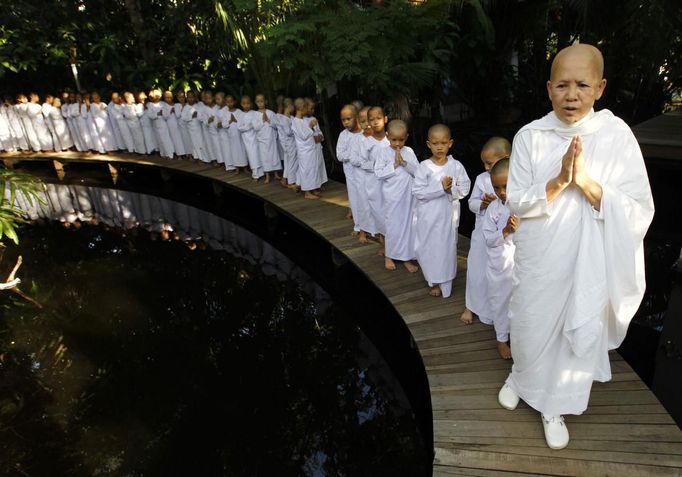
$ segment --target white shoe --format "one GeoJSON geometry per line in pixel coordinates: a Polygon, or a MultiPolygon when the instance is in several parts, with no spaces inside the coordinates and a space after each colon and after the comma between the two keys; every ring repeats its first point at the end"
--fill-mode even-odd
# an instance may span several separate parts
{"type": "Polygon", "coordinates": [[[554,416],[548,419],[543,415],[541,415],[544,429],[545,437],[548,446],[552,449],[557,450],[565,448],[569,442],[569,434],[563,418],[562,416],[554,416]]]}
{"type": "Polygon", "coordinates": [[[510,388],[506,382],[501,389],[498,394],[498,401],[500,405],[504,408],[508,410],[514,410],[517,406],[519,402],[519,396],[510,388]]]}

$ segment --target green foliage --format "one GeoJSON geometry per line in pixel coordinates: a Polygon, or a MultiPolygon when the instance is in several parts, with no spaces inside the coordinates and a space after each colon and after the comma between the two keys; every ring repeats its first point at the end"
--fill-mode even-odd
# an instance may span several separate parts
{"type": "Polygon", "coordinates": [[[17,206],[17,192],[21,193],[31,206],[36,201],[40,203],[46,203],[43,190],[40,183],[32,176],[27,174],[17,172],[0,165],[0,241],[4,236],[16,243],[20,242],[16,230],[18,225],[26,222],[26,215],[24,211],[17,206]],[[9,196],[8,198],[6,192],[9,189],[9,196]]]}
{"type": "Polygon", "coordinates": [[[299,84],[311,84],[319,89],[334,81],[354,82],[365,94],[387,97],[397,94],[414,93],[439,81],[446,67],[451,49],[458,34],[458,28],[448,19],[451,2],[430,2],[417,6],[405,0],[391,2],[384,6],[361,7],[351,2],[326,2],[317,0],[307,2],[283,22],[274,25],[267,33],[268,41],[260,45],[264,55],[270,57],[277,70],[293,74],[299,84]]]}

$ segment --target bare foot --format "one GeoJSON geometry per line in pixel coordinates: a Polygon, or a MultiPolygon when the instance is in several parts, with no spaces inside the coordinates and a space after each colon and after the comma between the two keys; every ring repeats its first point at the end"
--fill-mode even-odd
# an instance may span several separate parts
{"type": "Polygon", "coordinates": [[[382,246],[380,250],[377,253],[378,256],[385,256],[385,247],[382,246]]]}
{"type": "Polygon", "coordinates": [[[411,262],[412,261],[405,261],[403,263],[406,269],[411,273],[416,273],[418,270],[419,272],[419,267],[411,262]]]}
{"type": "Polygon", "coordinates": [[[431,286],[429,293],[430,296],[436,297],[440,297],[442,294],[441,290],[439,286],[440,285],[436,285],[432,287],[431,286]]]}
{"type": "Polygon", "coordinates": [[[320,198],[320,197],[310,192],[306,191],[304,197],[306,199],[316,200],[320,198]]]}
{"type": "Polygon", "coordinates": [[[265,184],[269,184],[271,179],[270,180],[270,175],[268,174],[266,174],[266,177],[264,181],[265,184]]]}
{"type": "Polygon", "coordinates": [[[279,173],[275,173],[274,175],[276,180],[284,180],[279,173]]]}
{"type": "Polygon", "coordinates": [[[321,197],[321,189],[316,189],[318,190],[314,190],[311,192],[319,197],[320,195],[321,197]]]}
{"type": "Polygon", "coordinates": [[[359,233],[359,241],[361,244],[365,244],[369,243],[366,232],[365,232],[361,230],[359,233]]]}
{"type": "Polygon", "coordinates": [[[473,323],[473,313],[467,308],[465,308],[465,309],[461,316],[460,315],[460,319],[464,324],[469,325],[473,323]]]}
{"type": "Polygon", "coordinates": [[[511,348],[510,347],[507,342],[502,342],[498,341],[497,344],[497,348],[501,358],[507,360],[512,358],[511,348]]]}
{"type": "Polygon", "coordinates": [[[389,257],[385,257],[384,259],[385,263],[385,268],[388,270],[396,270],[396,266],[394,261],[390,258],[389,257]]]}
{"type": "Polygon", "coordinates": [[[348,209],[348,211],[346,215],[346,219],[351,220],[353,218],[351,209],[348,209]]]}
{"type": "Polygon", "coordinates": [[[354,229],[351,233],[351,236],[356,237],[354,236],[358,236],[359,232],[355,230],[354,229]]]}
{"type": "Polygon", "coordinates": [[[281,186],[286,188],[290,186],[289,185],[288,182],[286,178],[282,178],[280,181],[280,184],[281,186]]]}

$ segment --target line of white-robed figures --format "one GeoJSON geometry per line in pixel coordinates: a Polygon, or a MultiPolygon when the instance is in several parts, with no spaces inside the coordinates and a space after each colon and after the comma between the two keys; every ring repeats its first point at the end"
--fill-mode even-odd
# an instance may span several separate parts
{"type": "Polygon", "coordinates": [[[69,95],[68,103],[63,104],[58,97],[40,104],[37,95],[32,95],[30,102],[20,94],[16,104],[5,103],[0,108],[0,148],[5,151],[63,151],[73,148],[81,152],[97,152],[102,154],[115,151],[142,154],[159,153],[163,158],[190,157],[207,163],[216,162],[231,170],[249,166],[253,178],[261,178],[264,173],[283,170],[283,176],[291,186],[298,185],[304,190],[316,190],[328,180],[321,146],[313,137],[322,135],[319,126],[309,127],[312,116],[297,118],[292,116],[293,104],[283,112],[244,110],[236,108],[233,100],[231,105],[199,101],[195,101],[195,96],[180,92],[175,103],[171,92],[163,93],[154,89],[150,94],[151,101],[144,103],[145,96],[138,95],[138,103],[132,93],[125,93],[123,98],[114,93],[111,103],[101,102],[98,95],[69,95]]]}
{"type": "MultiPolygon", "coordinates": [[[[48,220],[71,224],[78,222],[96,222],[125,229],[139,228],[164,235],[172,235],[183,241],[203,241],[212,249],[223,250],[236,257],[242,258],[261,268],[267,276],[276,276],[280,280],[294,280],[300,283],[306,293],[315,299],[318,308],[322,311],[331,303],[330,298],[304,271],[276,249],[247,230],[215,215],[178,202],[140,193],[111,189],[47,183],[45,187],[45,204],[35,201],[30,202],[19,191],[16,196],[16,205],[27,213],[31,220],[48,220]]],[[[4,192],[8,201],[10,192],[7,186],[4,192]]]]}

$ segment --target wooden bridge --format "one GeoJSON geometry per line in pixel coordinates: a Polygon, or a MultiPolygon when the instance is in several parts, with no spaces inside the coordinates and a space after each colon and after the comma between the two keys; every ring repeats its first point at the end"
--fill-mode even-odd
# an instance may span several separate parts
{"type": "Polygon", "coordinates": [[[274,184],[254,183],[247,174],[235,175],[219,167],[192,161],[169,160],[154,156],[141,156],[124,154],[83,157],[76,153],[69,152],[49,155],[5,154],[1,156],[6,162],[27,161],[49,157],[66,164],[71,161],[107,163],[114,174],[118,163],[130,163],[185,172],[217,180],[261,197],[319,234],[354,262],[384,293],[407,324],[420,350],[428,375],[432,400],[435,456],[433,472],[435,476],[606,476],[682,476],[682,432],[646,385],[616,352],[611,353],[613,380],[605,384],[595,383],[587,412],[581,416],[567,416],[566,421],[572,438],[566,450],[554,451],[547,448],[538,414],[523,403],[513,412],[502,409],[497,402],[497,392],[510,370],[511,363],[498,358],[494,333],[491,327],[478,323],[466,327],[457,319],[463,310],[468,240],[461,236],[458,269],[453,296],[448,299],[430,297],[421,273],[409,274],[403,268],[392,272],[384,269],[383,260],[377,257],[377,245],[360,245],[355,237],[350,237],[351,223],[345,217],[348,204],[345,185],[332,181],[325,186],[322,200],[312,201],[274,184]]]}

